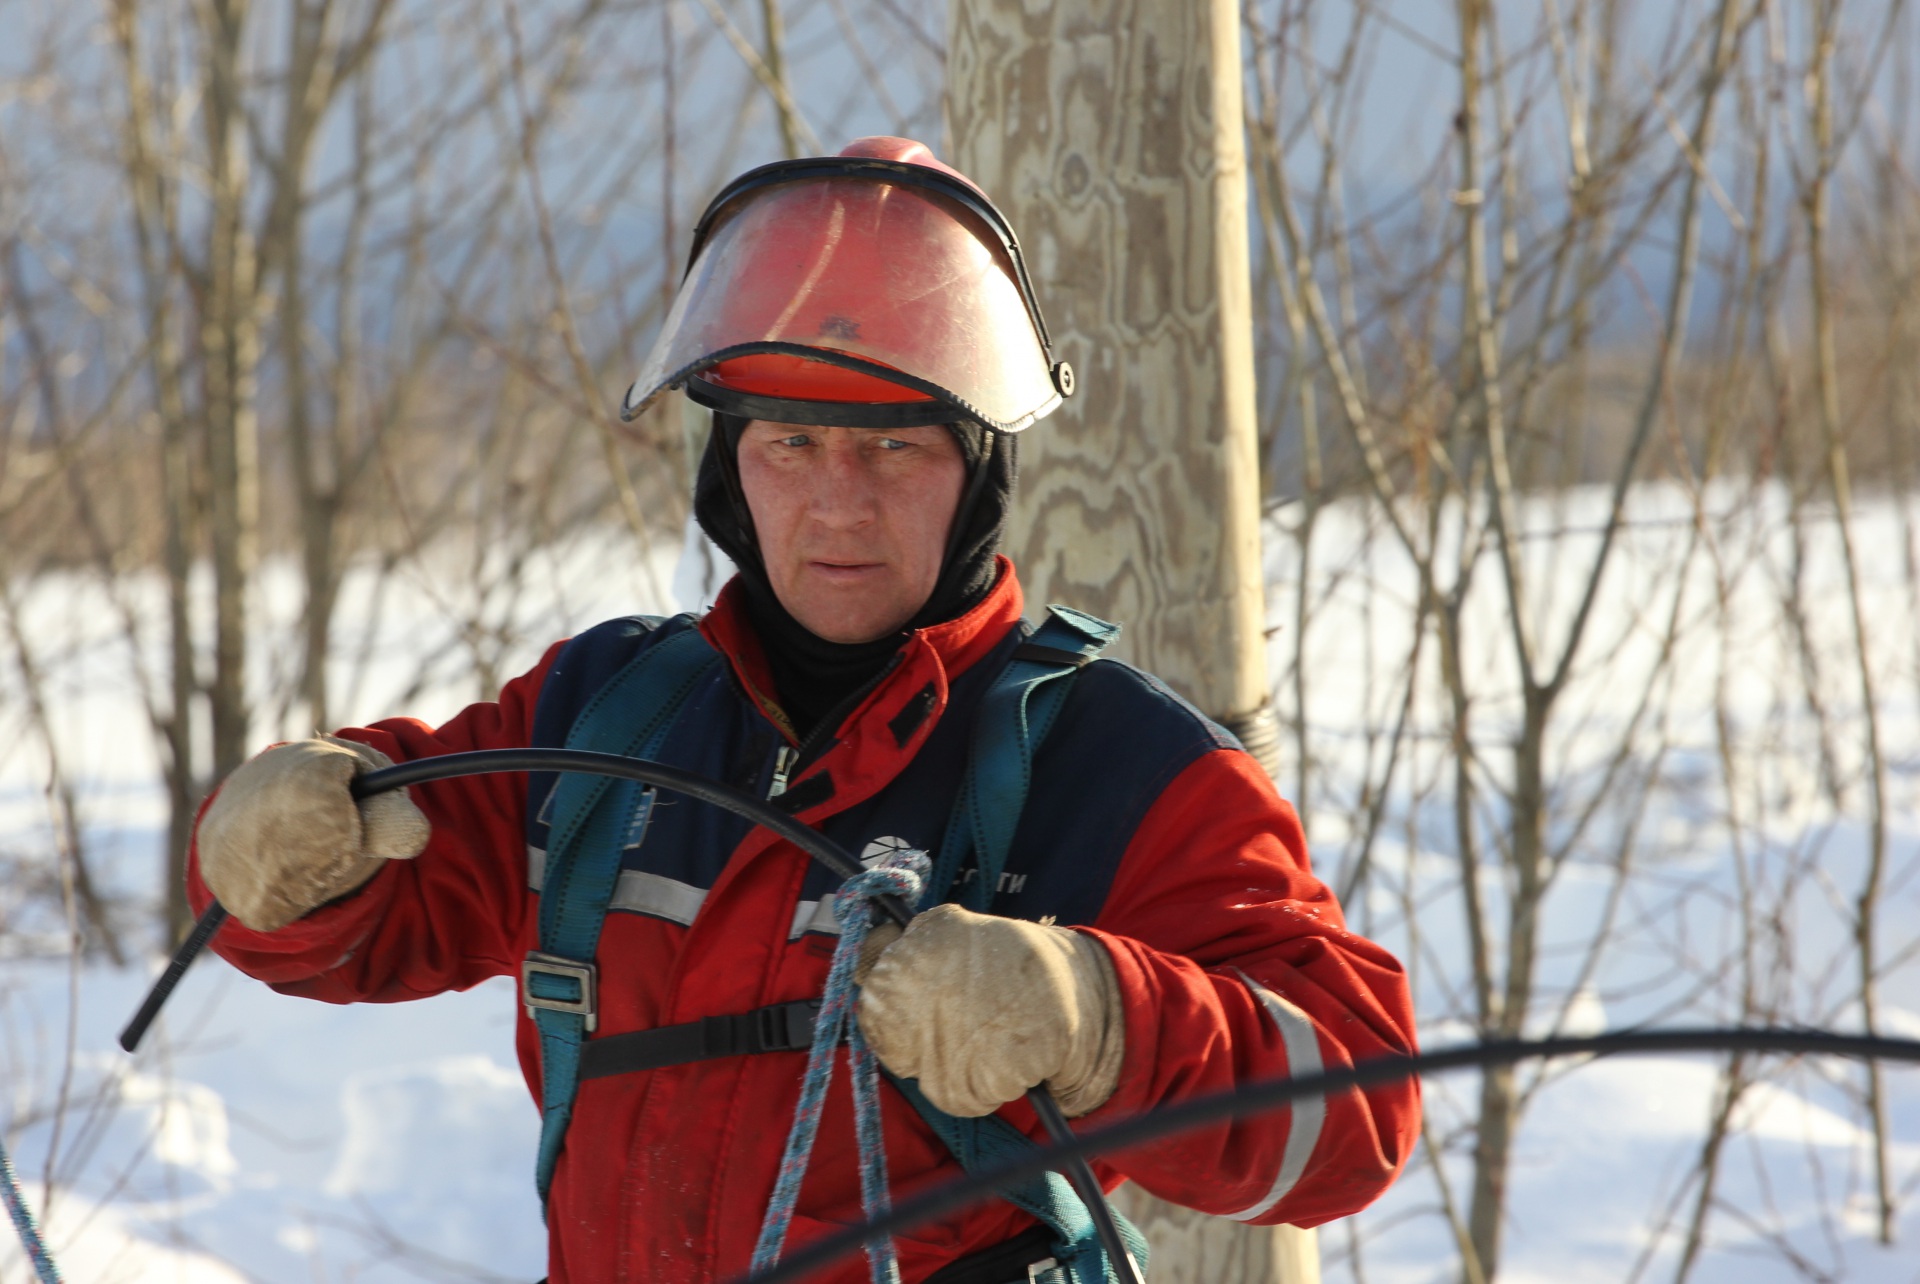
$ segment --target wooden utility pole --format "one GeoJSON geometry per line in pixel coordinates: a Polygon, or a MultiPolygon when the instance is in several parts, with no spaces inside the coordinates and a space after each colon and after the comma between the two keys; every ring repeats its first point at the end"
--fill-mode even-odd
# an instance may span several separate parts
{"type": "MultiPolygon", "coordinates": [[[[1030,603],[1063,602],[1126,624],[1117,649],[1238,733],[1271,772],[1277,747],[1265,653],[1239,22],[1236,0],[950,0],[947,107],[954,163],[996,198],[1020,235],[1058,350],[1073,366],[1079,390],[1064,408],[1021,439],[1021,488],[1008,548],[1021,568],[1030,603]]],[[[1313,1232],[1240,1225],[1175,1208],[1127,1187],[1125,1208],[1151,1237],[1155,1284],[1315,1284],[1320,1276],[1313,1232]]]]}

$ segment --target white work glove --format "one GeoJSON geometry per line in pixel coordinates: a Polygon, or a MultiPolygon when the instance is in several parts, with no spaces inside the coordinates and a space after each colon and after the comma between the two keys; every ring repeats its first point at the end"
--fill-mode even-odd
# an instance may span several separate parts
{"type": "Polygon", "coordinates": [[[917,916],[903,932],[891,925],[875,928],[861,966],[858,1018],[864,1035],[883,1065],[899,1076],[916,1079],[929,1101],[951,1115],[982,1117],[1045,1081],[1068,1116],[1086,1114],[1104,1103],[1117,1086],[1125,1048],[1124,1014],[1111,957],[1097,939],[1062,927],[980,914],[947,903],[917,916]]]}
{"type": "Polygon", "coordinates": [[[328,735],[274,747],[240,766],[227,779],[200,821],[197,839],[201,876],[223,906],[247,928],[271,932],[372,879],[386,859],[412,859],[426,846],[431,825],[403,790],[388,791],[358,802],[349,793],[349,782],[364,771],[393,765],[391,758],[370,747],[328,735]]]}

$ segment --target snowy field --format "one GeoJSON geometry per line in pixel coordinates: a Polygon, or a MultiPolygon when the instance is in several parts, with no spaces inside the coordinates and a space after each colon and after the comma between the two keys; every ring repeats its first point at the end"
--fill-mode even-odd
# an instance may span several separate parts
{"type": "MultiPolygon", "coordinates": [[[[53,864],[45,752],[0,685],[0,852],[13,883],[0,896],[0,1127],[72,1284],[142,1281],[534,1281],[543,1271],[544,1239],[530,1177],[537,1122],[511,1055],[513,987],[506,981],[404,1007],[336,1008],[280,997],[209,959],[192,972],[138,1058],[123,1057],[114,1039],[158,965],[149,946],[136,966],[71,965],[56,901],[31,889],[53,864]]],[[[1680,497],[1652,490],[1635,499],[1637,526],[1605,586],[1550,749],[1557,816],[1582,817],[1547,901],[1536,1030],[1731,1021],[1758,1009],[1784,1021],[1857,1028],[1849,914],[1869,847],[1856,787],[1862,707],[1838,660],[1808,679],[1803,655],[1844,658],[1849,619],[1830,526],[1819,526],[1798,567],[1808,611],[1804,635],[1784,627],[1780,603],[1793,569],[1776,496],[1764,493],[1697,547],[1680,497]],[[1820,692],[1824,721],[1806,713],[1806,683],[1820,692]]],[[[1722,1067],[1708,1058],[1555,1065],[1536,1085],[1515,1155],[1505,1281],[1669,1280],[1722,1067]]],[[[1879,1246],[1857,1066],[1769,1066],[1735,1109],[1697,1280],[1920,1281],[1920,1076],[1887,1070],[1893,1172],[1906,1197],[1896,1245],[1879,1246]]],[[[462,558],[349,581],[340,612],[338,684],[348,721],[402,711],[435,721],[534,661],[546,643],[600,617],[668,605],[675,549],[639,565],[622,538],[557,547],[511,585],[462,558]]],[[[1337,886],[1352,875],[1403,698],[1413,576],[1363,510],[1324,512],[1305,576],[1283,511],[1268,535],[1274,674],[1282,710],[1292,710],[1293,593],[1309,592],[1307,817],[1321,873],[1337,886]]],[[[22,603],[48,677],[64,768],[80,787],[88,856],[110,892],[138,909],[153,905],[165,804],[130,658],[102,587],[81,575],[27,585],[22,603]]],[[[1351,918],[1411,961],[1429,1047],[1469,1039],[1465,934],[1448,782],[1452,766],[1437,688],[1418,684],[1351,918]]],[[[1909,535],[1896,506],[1864,510],[1857,525],[1890,774],[1880,1028],[1920,1037],[1915,785],[1920,768],[1909,535]]],[[[1434,1168],[1422,1156],[1374,1210],[1321,1233],[1329,1278],[1439,1284],[1457,1271],[1434,1168]]],[[[1591,545],[1595,498],[1578,495],[1525,513],[1542,637],[1550,645],[1591,545]]],[[[1497,575],[1488,567],[1465,602],[1479,744],[1493,778],[1514,707],[1497,575]]],[[[287,568],[270,568],[262,586],[262,741],[306,732],[274,709],[293,657],[298,587],[287,568]]],[[[1472,1116],[1475,1081],[1459,1075],[1427,1085],[1432,1137],[1444,1143],[1472,1116]]],[[[1451,1199],[1465,1201],[1467,1161],[1456,1144],[1442,1167],[1451,1199]]],[[[17,1250],[0,1234],[0,1284],[28,1279],[17,1250]]],[[[156,585],[118,586],[137,614],[158,610],[156,585]]],[[[1501,817],[1490,803],[1476,823],[1497,834],[1501,817]]],[[[1501,897],[1501,876],[1489,866],[1485,897],[1501,897]]]]}

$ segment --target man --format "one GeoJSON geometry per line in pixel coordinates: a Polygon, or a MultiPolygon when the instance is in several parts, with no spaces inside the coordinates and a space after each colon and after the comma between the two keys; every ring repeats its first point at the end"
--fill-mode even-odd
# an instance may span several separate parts
{"type": "MultiPolygon", "coordinates": [[[[1062,661],[1061,648],[1026,644],[1016,572],[997,550],[1014,483],[1014,437],[1071,391],[1071,374],[1053,359],[1013,237],[985,197],[916,142],[867,138],[841,154],[755,170],[723,190],[700,223],[688,276],[627,409],[678,386],[715,413],[694,499],[700,524],[741,569],[702,620],[615,620],[552,648],[533,670],[437,729],[403,718],[270,750],[233,774],[202,816],[190,878],[198,905],[212,889],[240,921],[215,942],[224,957],[283,991],[336,1002],[395,1001],[520,974],[528,1005],[516,1031],[524,1075],[547,1110],[552,1282],[724,1280],[745,1270],[798,1097],[804,1040],[759,1035],[687,1055],[687,1040],[725,1016],[780,1021],[820,993],[834,942],[833,877],[766,830],[691,800],[586,804],[580,777],[484,775],[352,803],[351,777],[387,762],[482,748],[617,742],[766,797],[859,854],[915,848],[935,855],[935,902],[867,971],[858,1019],[887,1070],[918,1085],[931,1113],[888,1087],[882,1122],[895,1187],[918,1188],[960,1171],[930,1119],[999,1121],[1041,1136],[1023,1093],[1045,1082],[1067,1112],[1095,1124],[1238,1083],[1412,1050],[1413,1024],[1402,969],[1382,949],[1347,932],[1330,892],[1310,874],[1296,816],[1238,744],[1148,676],[1109,661],[1079,667],[1050,725],[1031,733],[1027,795],[955,810],[987,695],[1018,656],[1062,661]],[[556,948],[557,878],[598,856],[619,874],[582,947],[556,948]],[[995,854],[948,840],[998,823],[1012,838],[995,854]],[[554,1127],[555,1081],[568,1076],[577,1041],[582,1081],[554,1127]],[[695,666],[674,686],[661,677],[669,650],[695,666]]],[[[1142,1147],[1096,1167],[1179,1203],[1248,1221],[1312,1224],[1355,1211],[1379,1194],[1405,1161],[1417,1132],[1418,1090],[1405,1084],[1331,1097],[1142,1147]]],[[[903,1278],[961,1284],[1022,1281],[1058,1249],[1026,1211],[994,1201],[898,1240],[903,1278]]],[[[831,1093],[789,1243],[859,1219],[859,1184],[850,1105],[831,1093]]],[[[865,1278],[857,1260],[833,1278],[865,1278]]]]}

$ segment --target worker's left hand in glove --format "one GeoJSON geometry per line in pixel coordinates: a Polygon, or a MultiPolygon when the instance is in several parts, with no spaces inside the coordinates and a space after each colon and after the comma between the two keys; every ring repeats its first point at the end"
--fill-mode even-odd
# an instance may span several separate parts
{"type": "Polygon", "coordinates": [[[862,1031],[881,1062],[896,1075],[916,1079],[929,1101],[951,1115],[984,1116],[1044,1081],[1069,1117],[1097,1109],[1115,1091],[1124,1055],[1124,1016],[1111,957],[1098,939],[1065,928],[975,913],[954,905],[940,905],[916,917],[903,933],[889,925],[875,928],[861,966],[858,1017],[862,1031]]]}

